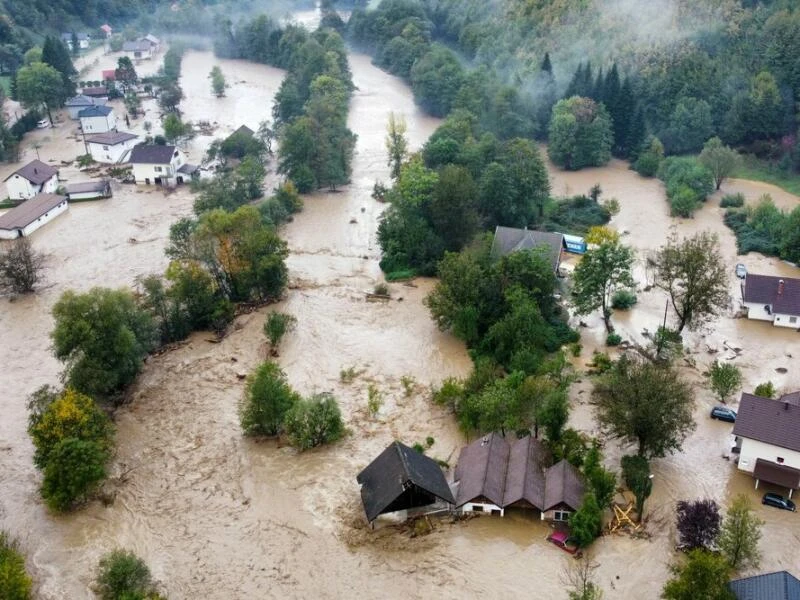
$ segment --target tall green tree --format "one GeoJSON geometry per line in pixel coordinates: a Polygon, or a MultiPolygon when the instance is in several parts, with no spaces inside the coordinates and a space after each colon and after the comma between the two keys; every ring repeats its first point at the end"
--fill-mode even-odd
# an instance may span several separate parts
{"type": "Polygon", "coordinates": [[[78,74],[73,64],[67,47],[59,38],[47,36],[43,44],[41,61],[57,70],[61,76],[62,84],[60,88],[62,93],[62,102],[75,94],[76,86],[73,78],[78,74]]]}
{"type": "Polygon", "coordinates": [[[622,477],[626,485],[634,495],[636,500],[636,512],[639,520],[641,521],[644,515],[644,510],[645,502],[652,492],[652,477],[648,461],[644,456],[638,455],[626,455],[621,458],[622,477]]]}
{"type": "Polygon", "coordinates": [[[402,115],[397,116],[391,111],[387,125],[387,133],[385,141],[388,157],[388,164],[392,178],[397,179],[400,174],[400,169],[408,154],[408,142],[406,136],[406,132],[407,128],[405,120],[402,115]]]}
{"type": "Polygon", "coordinates": [[[685,438],[696,426],[692,414],[694,402],[692,389],[671,364],[653,363],[622,357],[609,371],[597,380],[592,396],[599,422],[611,437],[618,438],[627,443],[636,443],[637,454],[646,458],[661,457],[680,449],[685,438]]]}
{"type": "Polygon", "coordinates": [[[17,89],[17,96],[21,103],[27,107],[34,109],[41,109],[45,110],[51,123],[53,122],[51,111],[58,108],[63,104],[65,97],[62,77],[54,68],[44,63],[34,63],[29,66],[23,67],[18,70],[16,75],[17,89]]]}
{"type": "Polygon", "coordinates": [[[552,116],[549,127],[549,135],[548,154],[554,163],[568,170],[576,170],[590,166],[602,166],[611,159],[611,149],[614,141],[611,119],[605,107],[589,98],[575,96],[558,102],[553,108],[552,116]]]}
{"type": "Polygon", "coordinates": [[[629,289],[635,285],[631,271],[635,254],[631,248],[620,244],[618,238],[605,240],[595,248],[588,250],[575,270],[573,278],[574,284],[572,295],[578,314],[588,314],[600,307],[606,330],[610,333],[614,331],[610,321],[611,313],[611,298],[617,289],[629,289]]]}
{"type": "Polygon", "coordinates": [[[211,80],[212,91],[216,97],[222,97],[225,95],[226,81],[221,69],[217,64],[212,69],[209,76],[211,80]]]}
{"type": "Polygon", "coordinates": [[[241,426],[246,435],[267,436],[274,436],[279,434],[283,431],[286,414],[300,400],[300,396],[291,388],[282,370],[274,362],[264,362],[248,377],[244,397],[239,409],[241,426]]]}
{"type": "Polygon", "coordinates": [[[0,588],[3,600],[30,600],[31,596],[32,582],[31,578],[26,571],[24,556],[20,553],[17,541],[10,536],[6,531],[0,530],[0,588]]]}
{"type": "Polygon", "coordinates": [[[579,547],[584,548],[588,546],[600,535],[602,528],[602,512],[592,490],[585,493],[581,506],[575,512],[571,514],[569,520],[570,534],[576,541],[579,547]]]}
{"type": "Polygon", "coordinates": [[[410,73],[411,86],[418,101],[432,116],[444,117],[450,112],[464,78],[464,70],[460,63],[451,50],[439,44],[432,44],[428,52],[415,62],[410,73]]]}
{"type": "Polygon", "coordinates": [[[723,557],[704,550],[697,549],[690,552],[684,562],[671,565],[670,570],[673,576],[664,586],[661,597],[667,600],[736,600],[735,596],[729,589],[730,568],[723,557]]]}
{"type": "Polygon", "coordinates": [[[732,174],[736,168],[739,162],[739,156],[737,152],[724,144],[718,137],[713,137],[706,142],[700,155],[698,160],[713,174],[716,189],[719,190],[724,180],[732,174]]]}
{"type": "Polygon", "coordinates": [[[741,372],[737,366],[729,362],[722,363],[715,359],[710,368],[709,372],[712,389],[717,395],[724,404],[738,388],[742,386],[742,376],[741,372]]]}
{"type": "Polygon", "coordinates": [[[470,173],[465,168],[454,165],[447,165],[440,171],[437,184],[433,194],[428,204],[427,212],[432,226],[439,237],[443,240],[446,250],[453,251],[458,251],[474,237],[478,230],[479,218],[477,211],[478,195],[478,189],[470,173]]]}
{"type": "Polygon", "coordinates": [[[679,334],[686,326],[698,326],[714,317],[729,306],[730,300],[728,284],[729,280],[728,267],[722,257],[717,235],[709,232],[703,232],[679,241],[676,234],[672,235],[664,246],[660,248],[656,256],[656,285],[668,293],[672,307],[678,319],[678,329],[679,334]]]}
{"type": "Polygon", "coordinates": [[[760,553],[758,546],[761,536],[761,527],[764,523],[753,513],[753,508],[747,496],[740,494],[733,501],[727,511],[722,524],[719,541],[719,546],[731,569],[737,571],[758,567],[760,560],[760,553]]]}
{"type": "Polygon", "coordinates": [[[127,94],[138,82],[139,79],[134,66],[130,58],[126,56],[118,58],[117,66],[115,70],[115,81],[119,82],[123,89],[123,93],[127,94]]]}

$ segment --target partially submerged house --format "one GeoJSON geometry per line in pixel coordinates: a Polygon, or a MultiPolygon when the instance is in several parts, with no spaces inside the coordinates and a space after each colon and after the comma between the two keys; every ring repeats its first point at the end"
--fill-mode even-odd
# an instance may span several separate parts
{"type": "Polygon", "coordinates": [[[80,111],[93,106],[96,104],[95,100],[82,94],[76,96],[69,99],[65,102],[65,106],[71,119],[76,120],[78,119],[78,114],[80,111]]]}
{"type": "Polygon", "coordinates": [[[361,495],[367,519],[371,524],[379,515],[409,509],[432,505],[438,502],[449,504],[454,504],[454,499],[440,466],[434,460],[399,442],[393,442],[356,477],[357,481],[361,486],[361,495]]]}
{"type": "Polygon", "coordinates": [[[800,487],[800,392],[795,392],[776,399],[766,398],[746,393],[742,394],[733,431],[736,441],[734,452],[738,453],[738,468],[751,474],[756,479],[756,489],[762,481],[788,489],[789,496],[800,487]]]}
{"type": "Polygon", "coordinates": [[[160,39],[155,36],[151,34],[148,34],[141,38],[140,37],[140,41],[146,42],[150,44],[151,50],[154,55],[160,51],[161,43],[160,39]]]}
{"type": "Polygon", "coordinates": [[[111,131],[116,131],[117,125],[117,120],[112,108],[108,106],[91,106],[78,112],[78,116],[80,120],[81,128],[85,134],[94,133],[103,133],[111,131]]]}
{"type": "Polygon", "coordinates": [[[44,193],[39,194],[15,207],[0,216],[0,239],[13,239],[27,236],[68,209],[67,197],[59,195],[44,193]]]}
{"type": "Polygon", "coordinates": [[[748,274],[742,283],[742,293],[743,305],[747,309],[747,319],[770,321],[775,326],[800,329],[800,279],[753,274],[748,274]]]}
{"type": "Polygon", "coordinates": [[[106,38],[110,38],[111,37],[113,33],[113,29],[109,24],[105,23],[98,28],[102,31],[106,38]]]}
{"type": "Polygon", "coordinates": [[[82,182],[65,185],[65,193],[67,198],[70,202],[103,198],[107,198],[112,196],[111,186],[109,180],[96,180],[92,181],[82,182]]]}
{"type": "Polygon", "coordinates": [[[123,46],[122,51],[129,55],[132,59],[137,60],[151,59],[153,54],[153,47],[149,41],[143,40],[137,40],[135,41],[129,41],[124,43],[123,46]]]}
{"type": "MultiPolygon", "coordinates": [[[[90,39],[91,39],[88,33],[78,33],[74,35],[76,36],[78,43],[78,48],[82,49],[86,49],[89,47],[90,39]]],[[[61,40],[67,47],[71,51],[73,51],[73,34],[69,32],[61,33],[61,40]]]]}
{"type": "Polygon", "coordinates": [[[551,264],[554,274],[558,272],[564,246],[564,235],[556,233],[497,226],[491,250],[492,256],[498,258],[518,251],[538,248],[542,248],[551,264]]]}
{"type": "Polygon", "coordinates": [[[800,580],[785,571],[758,575],[731,581],[727,586],[737,600],[800,600],[800,580]]]}
{"type": "Polygon", "coordinates": [[[111,131],[109,132],[87,135],[85,137],[86,147],[87,151],[96,162],[112,164],[117,164],[125,161],[132,150],[138,142],[138,136],[128,132],[111,131]]]}
{"type": "Polygon", "coordinates": [[[54,193],[58,186],[58,169],[37,159],[25,165],[7,177],[5,181],[9,198],[15,200],[32,198],[36,195],[42,193],[54,193]]]}
{"type": "Polygon", "coordinates": [[[455,472],[456,496],[456,507],[465,512],[483,512],[503,516],[507,508],[517,508],[538,511],[542,520],[565,521],[581,506],[585,488],[581,473],[565,459],[552,466],[550,454],[541,442],[530,436],[510,440],[495,432],[482,437],[461,450],[455,472]]]}
{"type": "Polygon", "coordinates": [[[161,145],[138,145],[132,149],[129,161],[133,166],[133,174],[137,184],[173,186],[183,183],[191,177],[185,172],[192,169],[196,172],[196,167],[189,165],[188,169],[181,170],[185,164],[182,154],[175,146],[161,145]]]}

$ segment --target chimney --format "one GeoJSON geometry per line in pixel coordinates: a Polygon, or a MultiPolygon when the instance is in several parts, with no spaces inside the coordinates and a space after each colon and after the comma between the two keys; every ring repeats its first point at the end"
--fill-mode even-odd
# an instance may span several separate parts
{"type": "Polygon", "coordinates": [[[784,410],[788,411],[789,409],[789,404],[791,404],[787,401],[784,401],[784,410]]]}
{"type": "Polygon", "coordinates": [[[778,283],[778,287],[777,296],[781,296],[784,290],[784,287],[785,283],[783,279],[780,279],[778,283]]]}
{"type": "MultiPolygon", "coordinates": [[[[34,174],[38,174],[38,170],[35,166],[34,169],[34,174]]],[[[783,283],[781,280],[781,284],[783,283]]],[[[780,295],[780,292],[779,293],[780,295]]]]}

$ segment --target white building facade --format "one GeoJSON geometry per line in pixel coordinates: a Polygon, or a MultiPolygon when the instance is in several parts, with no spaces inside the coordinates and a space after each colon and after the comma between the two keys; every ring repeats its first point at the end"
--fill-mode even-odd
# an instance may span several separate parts
{"type": "Polygon", "coordinates": [[[134,178],[137,184],[173,186],[183,182],[183,176],[177,171],[186,163],[182,154],[175,146],[141,145],[133,148],[130,161],[133,167],[134,178]]]}
{"type": "Polygon", "coordinates": [[[103,133],[111,131],[116,131],[117,123],[116,117],[112,109],[106,106],[93,106],[79,112],[81,127],[84,134],[97,133],[103,133]]]}
{"type": "Polygon", "coordinates": [[[58,170],[51,166],[38,160],[34,160],[12,174],[5,180],[8,196],[11,200],[20,200],[29,199],[40,193],[54,193],[58,187],[58,170]]]}
{"type": "Polygon", "coordinates": [[[0,239],[14,239],[28,236],[36,230],[66,211],[68,207],[67,197],[53,194],[40,194],[12,209],[0,216],[0,239]]]}
{"type": "Polygon", "coordinates": [[[108,132],[86,136],[86,145],[88,152],[96,162],[111,164],[117,164],[125,161],[129,157],[130,153],[138,142],[138,136],[131,133],[123,132],[108,132]]]}

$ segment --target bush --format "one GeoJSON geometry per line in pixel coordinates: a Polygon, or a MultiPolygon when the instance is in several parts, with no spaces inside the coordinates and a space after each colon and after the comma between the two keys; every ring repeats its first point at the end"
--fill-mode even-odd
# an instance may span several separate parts
{"type": "Polygon", "coordinates": [[[102,600],[121,600],[153,598],[155,593],[155,588],[149,569],[142,559],[136,556],[133,552],[122,550],[114,550],[101,558],[96,581],[96,592],[102,600]]]}
{"type": "Polygon", "coordinates": [[[30,600],[32,582],[26,571],[24,558],[18,549],[17,543],[7,532],[0,530],[0,599],[5,600],[30,600]]]}
{"type": "Polygon", "coordinates": [[[375,383],[370,383],[368,387],[368,399],[367,404],[369,415],[375,417],[383,404],[383,396],[375,383]]]}
{"type": "Polygon", "coordinates": [[[275,363],[265,362],[260,365],[248,378],[243,400],[239,408],[240,423],[245,435],[268,436],[277,436],[283,429],[286,415],[300,399],[299,395],[291,388],[286,379],[285,375],[275,363]]]}
{"type": "Polygon", "coordinates": [[[602,511],[592,491],[585,494],[581,505],[576,512],[570,515],[569,522],[570,532],[579,547],[584,548],[591,544],[601,534],[602,524],[602,511]]]}
{"type": "Polygon", "coordinates": [[[66,438],[58,443],[53,449],[44,470],[41,494],[50,509],[61,512],[68,510],[78,503],[85,500],[99,482],[106,477],[105,465],[108,459],[108,453],[99,443],[73,438],[66,438]]]}
{"type": "Polygon", "coordinates": [[[286,416],[285,428],[290,441],[297,448],[304,450],[340,439],[345,434],[345,429],[338,404],[333,396],[328,393],[321,393],[306,399],[298,401],[286,416]]]}
{"type": "Polygon", "coordinates": [[[606,346],[618,346],[622,342],[622,338],[619,334],[615,333],[611,333],[607,335],[606,342],[606,346]]]}
{"type": "Polygon", "coordinates": [[[757,386],[754,391],[754,395],[760,396],[766,398],[774,398],[776,394],[776,390],[772,382],[768,382],[762,383],[757,386]]]}
{"type": "Polygon", "coordinates": [[[375,295],[384,296],[390,296],[390,291],[388,285],[385,283],[379,283],[374,286],[373,291],[375,295]]]}
{"type": "Polygon", "coordinates": [[[659,170],[659,176],[665,183],[668,198],[671,204],[673,216],[691,217],[694,211],[705,198],[714,191],[714,182],[712,173],[695,159],[686,157],[670,157],[664,161],[659,170]]]}
{"type": "Polygon", "coordinates": [[[637,303],[637,298],[634,292],[630,290],[626,290],[622,289],[615,292],[612,297],[612,308],[620,310],[627,310],[637,303]]]}
{"type": "Polygon", "coordinates": [[[737,366],[731,363],[726,362],[722,363],[716,360],[712,364],[710,370],[711,388],[718,396],[721,402],[725,403],[730,397],[742,384],[742,376],[741,372],[737,366]]]}
{"type": "Polygon", "coordinates": [[[725,208],[739,208],[744,206],[745,200],[745,196],[741,193],[736,193],[734,194],[727,194],[722,197],[720,201],[720,207],[725,208]]]}
{"type": "Polygon", "coordinates": [[[77,163],[79,167],[86,167],[91,165],[95,162],[91,154],[85,154],[77,157],[77,163]]]}
{"type": "Polygon", "coordinates": [[[574,357],[578,357],[581,355],[582,351],[582,345],[578,342],[574,342],[569,345],[570,352],[574,357]]]}
{"type": "Polygon", "coordinates": [[[293,315],[277,312],[271,312],[268,316],[264,324],[264,332],[273,348],[273,355],[277,354],[276,350],[284,335],[294,327],[297,321],[293,315]]]}
{"type": "Polygon", "coordinates": [[[595,350],[592,357],[592,361],[589,365],[593,374],[601,374],[611,369],[614,364],[609,355],[603,352],[599,352],[595,350]]]}

